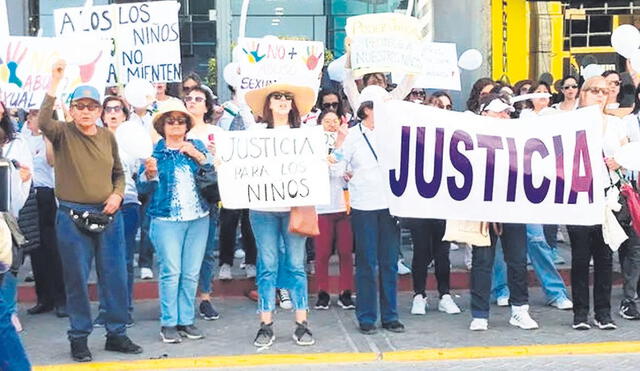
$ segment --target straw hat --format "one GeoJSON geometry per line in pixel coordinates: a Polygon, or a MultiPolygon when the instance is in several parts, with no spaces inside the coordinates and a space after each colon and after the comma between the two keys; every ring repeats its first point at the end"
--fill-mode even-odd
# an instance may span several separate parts
{"type": "Polygon", "coordinates": [[[165,114],[171,112],[179,112],[183,113],[192,120],[194,120],[190,112],[186,108],[184,104],[181,100],[175,99],[169,99],[169,100],[158,102],[158,111],[153,115],[152,120],[153,125],[155,125],[156,121],[165,114]]]}
{"type": "Polygon", "coordinates": [[[255,114],[264,117],[263,110],[267,98],[271,93],[278,92],[288,92],[293,94],[295,104],[301,117],[310,112],[315,104],[316,96],[315,90],[306,86],[301,86],[284,83],[276,83],[266,87],[249,91],[245,96],[245,100],[253,112],[255,114]]]}

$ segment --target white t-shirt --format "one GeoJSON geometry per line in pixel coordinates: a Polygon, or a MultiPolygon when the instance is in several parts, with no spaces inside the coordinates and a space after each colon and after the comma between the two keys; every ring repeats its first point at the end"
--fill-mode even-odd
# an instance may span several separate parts
{"type": "MultiPolygon", "coordinates": [[[[606,115],[603,121],[603,130],[604,130],[602,139],[603,151],[605,157],[610,158],[614,156],[617,150],[621,148],[623,142],[627,137],[624,122],[618,117],[610,115],[606,115]]],[[[610,182],[609,177],[610,175],[612,183],[616,183],[620,180],[618,175],[614,171],[610,171],[608,176],[607,173],[607,169],[606,164],[602,161],[603,166],[602,169],[604,176],[603,180],[606,187],[610,186],[610,182]]]]}
{"type": "Polygon", "coordinates": [[[33,160],[33,183],[35,187],[43,187],[54,188],[55,184],[54,171],[47,161],[46,156],[46,147],[44,137],[42,134],[38,135],[33,135],[30,129],[22,134],[31,152],[33,160]]]}

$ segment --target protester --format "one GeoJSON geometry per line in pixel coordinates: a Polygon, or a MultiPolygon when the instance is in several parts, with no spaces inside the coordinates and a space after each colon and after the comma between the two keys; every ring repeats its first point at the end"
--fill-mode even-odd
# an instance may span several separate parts
{"type": "Polygon", "coordinates": [[[66,64],[61,60],[54,64],[49,89],[40,110],[39,127],[52,144],[54,149],[56,175],[55,192],[60,205],[57,214],[57,239],[63,266],[67,305],[71,328],[68,333],[73,359],[77,361],[90,361],[92,357],[87,344],[87,338],[92,330],[91,313],[87,283],[93,256],[95,256],[99,285],[103,288],[107,313],[105,326],[107,331],[106,350],[135,354],[142,352],[142,348],[131,341],[126,334],[126,324],[128,317],[125,247],[122,216],[118,211],[123,200],[125,181],[115,138],[107,129],[96,127],[96,121],[101,115],[99,91],[90,86],[80,86],[73,93],[70,113],[74,120],[71,124],[52,120],[54,102],[58,86],[64,75],[66,64]]]}
{"type": "Polygon", "coordinates": [[[541,81],[539,82],[535,82],[531,85],[529,89],[528,94],[537,94],[541,96],[539,97],[529,99],[529,107],[522,110],[519,117],[523,118],[546,114],[554,112],[549,106],[550,104],[550,97],[551,97],[549,85],[546,83],[541,81]]]}
{"type": "Polygon", "coordinates": [[[383,328],[393,332],[404,332],[404,326],[399,320],[397,308],[397,258],[399,254],[400,231],[395,219],[390,215],[386,198],[379,196],[385,193],[385,179],[381,176],[376,149],[375,123],[373,105],[373,100],[387,99],[389,95],[380,87],[371,86],[364,89],[359,98],[363,100],[356,113],[361,122],[349,130],[345,139],[341,134],[336,143],[337,153],[351,170],[352,175],[349,184],[352,211],[351,220],[356,244],[356,315],[360,331],[364,334],[375,334],[378,317],[378,305],[380,305],[381,324],[383,328]],[[378,303],[378,289],[380,297],[378,303]]]}
{"type": "Polygon", "coordinates": [[[425,90],[423,89],[413,88],[410,92],[405,98],[406,101],[409,101],[415,103],[421,104],[425,104],[427,96],[425,90]]]}
{"type": "Polygon", "coordinates": [[[152,157],[147,159],[139,174],[138,186],[141,193],[150,193],[151,201],[147,212],[151,219],[149,234],[158,255],[159,275],[159,287],[161,310],[161,338],[164,343],[180,343],[183,336],[192,339],[200,339],[205,336],[195,325],[195,312],[194,303],[200,270],[206,248],[209,225],[209,206],[197,189],[195,174],[202,165],[211,164],[211,159],[204,144],[198,139],[186,140],[186,134],[193,126],[194,119],[181,102],[168,101],[161,104],[158,111],[153,118],[153,126],[162,138],[155,146],[152,157]]]}
{"type": "Polygon", "coordinates": [[[484,96],[490,93],[493,88],[495,87],[496,83],[489,78],[479,78],[473,85],[468,99],[466,103],[467,110],[472,112],[477,113],[479,108],[479,99],[484,96]]]}
{"type": "Polygon", "coordinates": [[[602,77],[604,77],[608,87],[607,99],[606,104],[606,109],[611,110],[617,109],[620,105],[619,102],[621,94],[621,84],[622,82],[620,74],[616,71],[612,70],[608,70],[602,73],[602,77]]]}
{"type": "MultiPolygon", "coordinates": [[[[275,308],[275,299],[274,295],[278,281],[282,282],[281,287],[290,291],[295,313],[296,328],[292,337],[298,345],[313,345],[315,341],[307,323],[308,298],[305,265],[305,237],[288,231],[290,208],[253,209],[250,212],[251,223],[255,235],[258,253],[258,268],[256,281],[258,287],[259,301],[258,310],[261,323],[254,342],[254,346],[267,347],[273,344],[275,337],[273,330],[273,312],[275,308]],[[279,259],[284,259],[284,264],[287,275],[283,277],[278,277],[279,259]],[[284,253],[279,252],[282,243],[284,247],[284,253]]],[[[311,88],[281,83],[276,83],[264,88],[253,90],[247,93],[245,98],[254,113],[263,119],[261,127],[277,130],[288,130],[300,127],[300,117],[310,112],[315,100],[315,93],[311,88]]]]}
{"type": "MultiPolygon", "coordinates": [[[[594,276],[593,290],[595,315],[594,324],[601,329],[610,330],[618,328],[611,317],[612,250],[604,241],[602,224],[590,226],[567,226],[571,245],[572,260],[571,275],[572,295],[574,302],[574,318],[572,327],[577,330],[589,330],[591,326],[588,321],[589,311],[589,262],[593,258],[594,276]]],[[[620,119],[604,113],[611,91],[617,85],[608,83],[607,78],[596,76],[586,80],[582,87],[580,94],[580,106],[585,107],[593,105],[599,105],[603,134],[603,156],[608,170],[603,168],[604,179],[611,179],[611,183],[605,183],[605,190],[620,181],[615,171],[620,167],[612,157],[617,149],[626,141],[625,131],[620,119]]]]}
{"type": "Polygon", "coordinates": [[[435,91],[425,102],[425,104],[433,106],[442,109],[449,110],[453,110],[452,101],[451,96],[447,92],[443,91],[435,91]]]}
{"type": "Polygon", "coordinates": [[[331,111],[336,112],[342,123],[346,123],[351,119],[347,114],[345,104],[340,93],[340,92],[328,88],[324,88],[319,92],[317,101],[314,110],[305,116],[301,123],[305,125],[314,126],[320,123],[319,116],[323,111],[331,111]]]}
{"type": "Polygon", "coordinates": [[[194,72],[191,72],[185,76],[184,77],[182,81],[181,90],[181,96],[183,97],[192,89],[198,86],[202,85],[202,80],[198,74],[194,72]]]}
{"type": "MultiPolygon", "coordinates": [[[[344,163],[330,164],[330,184],[331,190],[330,197],[331,203],[317,207],[320,235],[315,238],[315,267],[318,298],[315,309],[328,309],[330,305],[329,284],[329,259],[332,253],[335,240],[335,248],[338,254],[340,270],[339,277],[339,287],[340,293],[337,301],[338,305],[344,309],[355,309],[351,293],[353,289],[353,259],[352,255],[353,239],[350,221],[345,202],[344,191],[346,184],[344,177],[344,163]]],[[[347,124],[343,122],[337,112],[332,110],[321,111],[318,119],[319,123],[323,126],[325,133],[336,133],[340,130],[347,130],[347,124]]],[[[334,148],[330,148],[328,152],[332,152],[334,148]]]]}
{"type": "Polygon", "coordinates": [[[40,237],[40,243],[38,248],[30,253],[35,283],[36,294],[38,298],[35,306],[26,311],[30,314],[38,314],[48,312],[55,309],[57,317],[66,317],[66,301],[61,261],[56,242],[55,219],[57,207],[54,192],[53,154],[51,145],[45,138],[38,127],[38,109],[31,109],[28,114],[26,125],[28,130],[23,132],[23,136],[29,147],[33,160],[33,183],[36,192],[40,237]]]}
{"type": "MultiPolygon", "coordinates": [[[[214,101],[214,94],[205,86],[199,86],[190,90],[187,95],[183,98],[187,109],[191,115],[193,120],[193,125],[187,134],[187,139],[196,139],[206,144],[211,155],[215,156],[215,137],[220,134],[223,130],[211,122],[213,117],[214,101]]],[[[209,204],[209,229],[204,257],[201,265],[198,285],[200,293],[199,297],[200,301],[199,309],[199,313],[202,318],[206,320],[214,320],[219,318],[219,313],[211,303],[212,281],[213,277],[215,260],[214,253],[216,249],[216,236],[218,220],[218,208],[216,204],[209,204]]]]}
{"type": "MultiPolygon", "coordinates": [[[[473,331],[484,331],[488,329],[488,324],[492,278],[492,269],[494,261],[495,247],[497,239],[501,240],[505,259],[508,270],[508,283],[510,291],[511,317],[509,321],[511,325],[525,329],[538,329],[538,324],[529,316],[527,267],[526,252],[526,228],[524,224],[508,223],[490,223],[491,246],[487,247],[473,246],[473,257],[471,273],[471,307],[472,321],[469,328],[473,331]]],[[[478,114],[496,119],[509,119],[513,108],[501,99],[499,95],[489,94],[480,98],[479,103],[478,114]]]]}
{"type": "Polygon", "coordinates": [[[567,75],[562,79],[560,84],[561,88],[561,96],[562,100],[558,103],[552,105],[552,109],[553,108],[563,111],[571,111],[577,109],[579,104],[578,97],[580,92],[579,87],[578,79],[571,75],[567,75]]]}

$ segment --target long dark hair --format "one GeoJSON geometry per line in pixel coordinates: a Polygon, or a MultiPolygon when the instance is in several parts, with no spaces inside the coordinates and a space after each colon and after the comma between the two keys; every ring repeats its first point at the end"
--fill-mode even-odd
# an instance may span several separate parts
{"type": "Polygon", "coordinates": [[[115,96],[107,96],[104,100],[102,106],[101,120],[103,120],[104,122],[105,108],[106,108],[108,103],[112,101],[117,101],[121,104],[122,108],[122,112],[123,112],[125,116],[125,120],[128,120],[130,116],[130,112],[128,106],[124,100],[123,98],[115,96]]]}
{"type": "Polygon", "coordinates": [[[467,102],[467,109],[473,112],[477,112],[479,107],[479,100],[482,89],[489,85],[495,85],[496,82],[489,78],[480,78],[474,83],[467,102]]]}
{"type": "Polygon", "coordinates": [[[634,95],[634,107],[632,113],[633,114],[638,114],[639,111],[640,113],[640,98],[638,97],[640,94],[640,85],[637,87],[636,87],[634,95]]]}
{"type": "MultiPolygon", "coordinates": [[[[267,128],[274,128],[273,112],[270,107],[270,100],[272,96],[275,92],[271,92],[267,97],[264,104],[263,109],[263,114],[262,121],[267,124],[267,128]]],[[[295,98],[291,102],[291,109],[288,115],[288,123],[291,128],[299,128],[301,124],[301,120],[299,112],[297,107],[295,103],[295,98]]]]}
{"type": "Polygon", "coordinates": [[[561,88],[559,92],[559,101],[561,102],[565,100],[564,91],[563,87],[564,87],[565,82],[570,79],[573,79],[578,87],[578,91],[576,96],[576,100],[579,96],[580,90],[580,82],[578,78],[572,75],[566,75],[560,82],[560,86],[561,88]]]}
{"type": "Polygon", "coordinates": [[[330,95],[335,95],[338,100],[338,106],[336,110],[337,115],[341,118],[345,116],[344,107],[344,102],[339,92],[332,89],[322,89],[318,95],[318,99],[316,103],[316,108],[322,111],[326,110],[322,107],[323,97],[330,95]]]}
{"type": "Polygon", "coordinates": [[[604,72],[603,72],[601,76],[605,78],[609,76],[610,75],[615,74],[617,75],[619,80],[620,80],[619,91],[618,95],[616,97],[616,102],[620,102],[623,95],[622,77],[620,73],[614,70],[608,70],[604,72]]]}
{"type": "Polygon", "coordinates": [[[215,102],[215,99],[211,90],[207,86],[203,85],[199,85],[189,91],[189,93],[196,91],[204,94],[205,98],[205,103],[207,110],[205,113],[203,118],[206,123],[210,123],[213,117],[214,112],[213,110],[215,102]]]}
{"type": "Polygon", "coordinates": [[[8,143],[15,139],[16,134],[14,125],[10,118],[9,113],[4,102],[0,101],[0,105],[3,107],[3,113],[1,118],[0,116],[0,127],[5,133],[4,139],[4,143],[8,143]]]}

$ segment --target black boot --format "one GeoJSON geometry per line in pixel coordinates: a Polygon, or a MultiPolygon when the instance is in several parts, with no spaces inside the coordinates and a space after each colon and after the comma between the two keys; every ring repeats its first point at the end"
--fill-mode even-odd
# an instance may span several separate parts
{"type": "Polygon", "coordinates": [[[81,338],[70,339],[71,355],[74,361],[81,362],[88,362],[92,361],[92,356],[87,344],[87,340],[86,336],[81,338]]]}
{"type": "Polygon", "coordinates": [[[105,350],[119,352],[129,354],[137,354],[142,353],[143,349],[138,345],[132,342],[128,336],[124,335],[116,335],[108,334],[107,339],[105,345],[105,350]]]}

